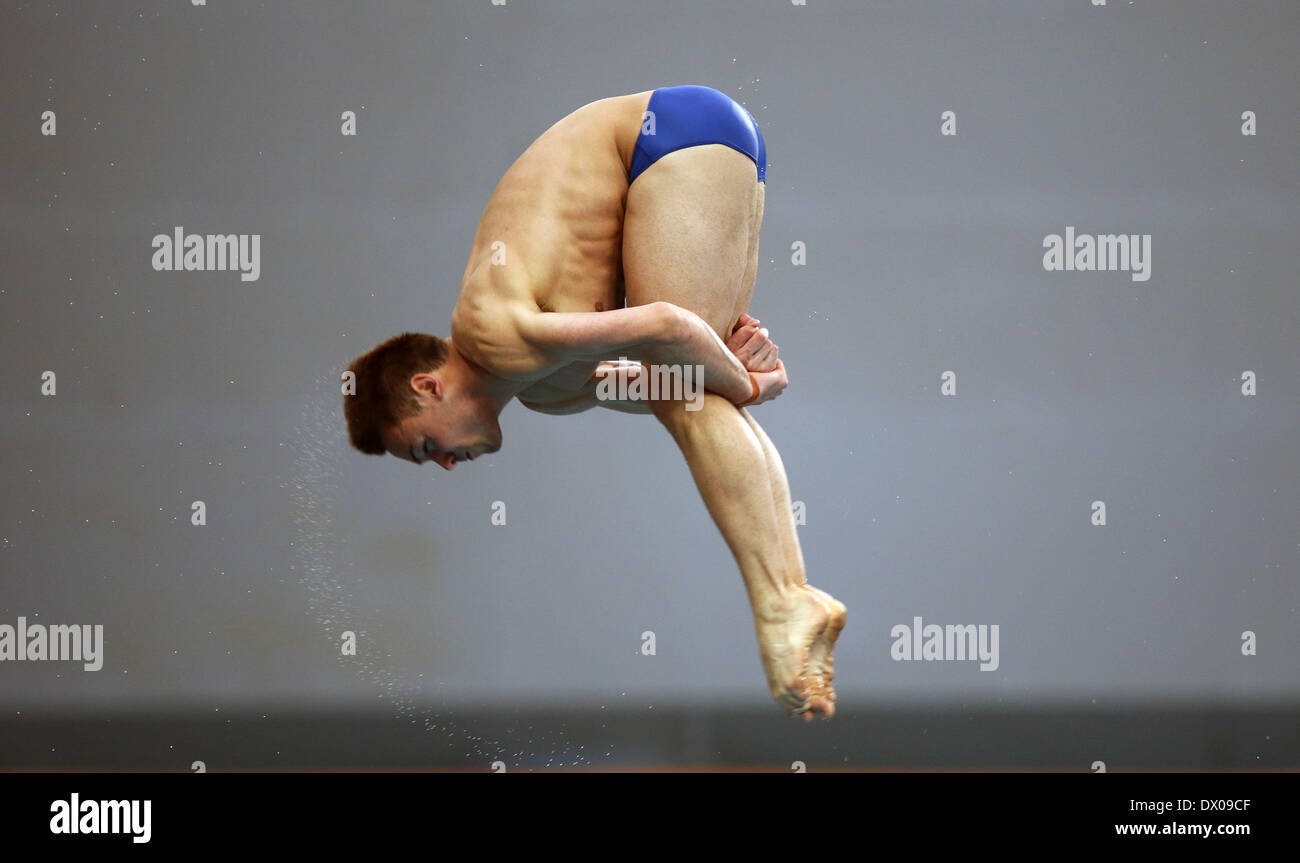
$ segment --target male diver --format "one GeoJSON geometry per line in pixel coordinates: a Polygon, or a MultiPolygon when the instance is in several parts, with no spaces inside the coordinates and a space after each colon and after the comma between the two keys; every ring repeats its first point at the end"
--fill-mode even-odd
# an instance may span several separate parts
{"type": "Polygon", "coordinates": [[[395,336],[351,363],[357,391],[343,399],[351,445],[365,453],[439,464],[445,470],[501,448],[500,412],[513,399],[543,414],[572,414],[597,406],[654,415],[678,443],[704,502],[738,563],[751,603],[759,647],[771,694],[784,709],[807,720],[835,713],[832,652],[847,615],[843,603],[807,583],[784,468],[777,450],[747,408],[778,396],[787,386],[786,370],[766,329],[747,313],[755,281],[765,190],[766,154],[763,137],[750,112],[718,90],[689,84],[603,99],[583,106],[550,127],[514,162],[497,185],[479,223],[446,340],[417,332],[395,336]],[[637,377],[643,364],[703,368],[704,399],[688,406],[671,392],[643,401],[606,401],[596,392],[606,374],[637,377]]]}

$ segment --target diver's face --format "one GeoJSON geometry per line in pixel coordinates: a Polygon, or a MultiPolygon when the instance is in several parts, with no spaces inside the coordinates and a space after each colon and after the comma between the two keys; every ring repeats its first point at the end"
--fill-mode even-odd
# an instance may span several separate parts
{"type": "Polygon", "coordinates": [[[419,395],[423,408],[419,413],[403,420],[386,435],[385,446],[392,455],[419,464],[433,462],[451,471],[457,463],[470,461],[481,455],[498,451],[501,447],[502,435],[496,416],[467,400],[456,398],[438,388],[419,395]]]}

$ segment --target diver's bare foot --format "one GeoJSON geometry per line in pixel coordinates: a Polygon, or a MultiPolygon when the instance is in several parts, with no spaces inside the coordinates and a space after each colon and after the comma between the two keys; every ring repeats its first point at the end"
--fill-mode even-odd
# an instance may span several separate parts
{"type": "Polygon", "coordinates": [[[803,587],[818,597],[829,612],[827,624],[813,646],[810,657],[810,674],[821,684],[823,694],[830,704],[829,708],[824,714],[827,719],[834,715],[834,703],[836,699],[833,684],[834,673],[833,662],[833,653],[837,639],[846,622],[846,606],[824,591],[806,583],[803,587]]]}
{"type": "Polygon", "coordinates": [[[756,617],[755,625],[762,659],[772,697],[793,715],[801,715],[808,722],[816,715],[830,715],[834,710],[833,699],[827,698],[822,680],[812,667],[817,646],[832,614],[832,610],[816,593],[796,588],[781,602],[767,609],[756,617]]]}

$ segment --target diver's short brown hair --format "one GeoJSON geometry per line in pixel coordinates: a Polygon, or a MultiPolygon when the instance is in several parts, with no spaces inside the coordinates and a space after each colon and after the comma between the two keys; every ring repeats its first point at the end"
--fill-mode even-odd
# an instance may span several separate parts
{"type": "Polygon", "coordinates": [[[383,432],[419,412],[420,406],[409,383],[412,375],[434,371],[444,363],[448,353],[446,343],[437,336],[422,333],[406,332],[391,338],[354,360],[347,369],[355,374],[355,394],[342,397],[350,441],[353,447],[365,454],[382,455],[387,453],[382,437],[383,432]]]}

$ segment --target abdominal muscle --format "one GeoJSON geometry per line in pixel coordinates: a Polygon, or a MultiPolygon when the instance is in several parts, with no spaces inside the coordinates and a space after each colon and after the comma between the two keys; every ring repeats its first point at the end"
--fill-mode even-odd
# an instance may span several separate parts
{"type": "MultiPolygon", "coordinates": [[[[538,312],[602,312],[624,307],[625,297],[622,269],[622,232],[632,152],[650,91],[589,103],[556,123],[528,147],[501,179],[487,204],[476,233],[453,322],[460,318],[466,333],[494,328],[472,318],[493,313],[509,304],[535,306],[538,312]]],[[[533,409],[572,413],[596,405],[595,362],[583,361],[560,368],[521,392],[518,400],[533,409]]],[[[466,345],[489,370],[492,357],[466,345]]]]}
{"type": "Polygon", "coordinates": [[[534,384],[516,396],[522,405],[532,410],[554,414],[568,414],[581,412],[596,406],[599,402],[596,395],[597,381],[591,378],[597,364],[588,362],[566,367],[550,377],[534,384]],[[586,375],[584,383],[574,387],[568,383],[552,383],[552,379],[568,373],[586,375]]]}

